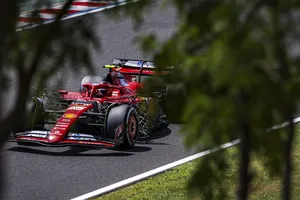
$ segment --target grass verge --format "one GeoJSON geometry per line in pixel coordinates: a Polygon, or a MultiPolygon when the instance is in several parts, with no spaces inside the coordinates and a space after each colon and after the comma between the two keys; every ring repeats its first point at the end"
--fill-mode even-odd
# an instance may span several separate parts
{"type": "MultiPolygon", "coordinates": [[[[187,185],[189,180],[197,166],[197,162],[194,161],[175,168],[164,173],[153,177],[146,180],[124,188],[97,198],[96,200],[112,200],[116,199],[121,200],[142,200],[171,199],[169,200],[198,199],[195,197],[190,197],[188,194],[187,185]]],[[[269,176],[266,172],[260,160],[254,158],[252,165],[256,173],[260,175],[253,179],[250,192],[250,199],[255,200],[268,200],[281,199],[281,183],[279,178],[269,176]]],[[[224,151],[228,151],[230,158],[230,165],[229,170],[224,181],[224,183],[229,194],[229,199],[235,199],[236,181],[236,176],[238,168],[236,157],[237,147],[233,147],[224,151]]],[[[299,124],[296,134],[296,139],[294,145],[294,161],[293,184],[293,199],[300,199],[300,187],[298,187],[300,183],[300,174],[299,170],[300,160],[300,147],[299,124]]]]}

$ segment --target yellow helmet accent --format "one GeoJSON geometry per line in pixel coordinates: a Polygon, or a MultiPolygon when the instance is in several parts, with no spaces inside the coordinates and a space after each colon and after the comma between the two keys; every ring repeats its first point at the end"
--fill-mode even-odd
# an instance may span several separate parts
{"type": "Polygon", "coordinates": [[[106,65],[103,67],[108,68],[115,68],[115,65],[106,65]]]}

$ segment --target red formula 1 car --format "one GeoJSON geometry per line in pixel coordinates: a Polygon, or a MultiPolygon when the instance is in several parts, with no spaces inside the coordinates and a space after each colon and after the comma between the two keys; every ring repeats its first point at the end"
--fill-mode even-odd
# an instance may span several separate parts
{"type": "Polygon", "coordinates": [[[161,104],[164,94],[163,90],[150,96],[139,96],[138,91],[142,86],[145,79],[150,76],[155,74],[154,69],[153,62],[139,60],[115,59],[113,64],[103,66],[110,69],[106,77],[100,76],[87,76],[83,78],[80,87],[79,92],[73,92],[62,90],[52,93],[45,92],[44,97],[33,97],[35,102],[33,110],[29,119],[29,127],[23,131],[14,134],[16,141],[20,144],[34,143],[51,146],[63,146],[78,145],[111,148],[122,146],[129,148],[134,146],[138,138],[145,137],[155,129],[168,126],[168,122],[162,108],[161,104]]]}

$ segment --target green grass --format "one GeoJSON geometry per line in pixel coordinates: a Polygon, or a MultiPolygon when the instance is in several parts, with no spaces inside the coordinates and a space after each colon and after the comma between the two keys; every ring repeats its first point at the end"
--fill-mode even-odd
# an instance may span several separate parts
{"type": "Polygon", "coordinates": [[[129,186],[125,188],[108,194],[97,199],[100,200],[110,200],[114,199],[123,200],[128,199],[137,200],[141,200],[145,199],[149,200],[164,199],[170,199],[174,200],[185,199],[187,198],[187,191],[186,184],[188,180],[191,175],[191,173],[195,168],[194,162],[191,162],[170,170],[167,172],[138,183],[134,185],[129,186]]]}
{"type": "MultiPolygon", "coordinates": [[[[187,189],[187,184],[189,180],[196,168],[196,162],[193,161],[146,180],[124,188],[97,198],[97,200],[112,200],[116,199],[121,200],[154,200],[158,199],[169,200],[179,200],[190,199],[195,200],[195,197],[192,198],[188,196],[187,189]]],[[[250,190],[250,199],[255,200],[270,200],[281,199],[281,183],[279,177],[271,178],[265,170],[261,163],[258,159],[254,159],[252,163],[253,168],[259,176],[253,179],[250,190]]],[[[224,151],[228,151],[231,159],[229,171],[226,175],[224,183],[229,194],[229,199],[235,199],[235,195],[238,165],[235,154],[237,149],[234,147],[224,151]]],[[[293,199],[300,199],[300,174],[299,170],[300,160],[300,139],[299,132],[298,130],[294,147],[294,159],[293,194],[293,199]]]]}

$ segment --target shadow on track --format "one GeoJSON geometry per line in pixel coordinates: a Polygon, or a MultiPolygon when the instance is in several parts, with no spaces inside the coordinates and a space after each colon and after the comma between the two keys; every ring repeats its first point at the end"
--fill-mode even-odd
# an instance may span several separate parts
{"type": "Polygon", "coordinates": [[[92,149],[91,148],[87,149],[86,148],[82,149],[76,148],[71,148],[68,150],[61,152],[46,151],[46,150],[35,149],[27,147],[17,146],[19,147],[13,147],[9,149],[8,150],[8,151],[12,151],[26,153],[43,155],[52,156],[74,156],[79,157],[77,156],[88,157],[96,157],[100,156],[105,157],[119,157],[130,156],[135,155],[132,153],[121,152],[101,153],[86,153],[82,154],[82,152],[88,151],[92,149]]]}
{"type": "Polygon", "coordinates": [[[156,140],[166,137],[171,134],[171,130],[168,128],[166,127],[161,129],[154,131],[156,132],[151,133],[148,138],[144,138],[140,139],[137,143],[139,144],[143,144],[158,145],[170,145],[170,144],[162,142],[159,142],[156,140]]]}
{"type": "Polygon", "coordinates": [[[150,135],[150,139],[153,140],[160,139],[166,137],[171,134],[171,130],[167,127],[160,129],[156,131],[151,134],[150,135]]]}
{"type": "Polygon", "coordinates": [[[137,143],[137,145],[130,149],[126,149],[122,148],[112,149],[112,151],[119,152],[128,153],[126,152],[133,153],[146,152],[152,150],[152,148],[150,147],[138,145],[139,144],[141,143],[137,143]]]}
{"type": "Polygon", "coordinates": [[[70,147],[68,150],[60,152],[56,152],[38,149],[36,149],[26,146],[16,146],[6,150],[10,151],[26,153],[43,155],[52,156],[70,156],[95,157],[99,157],[97,156],[104,157],[120,157],[131,156],[136,155],[132,153],[135,152],[144,152],[149,151],[153,148],[142,146],[137,146],[130,150],[114,149],[108,150],[112,152],[98,153],[82,153],[91,150],[103,150],[98,148],[82,147],[70,147]]]}

